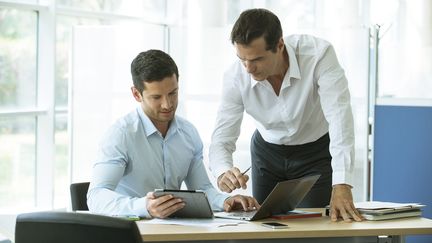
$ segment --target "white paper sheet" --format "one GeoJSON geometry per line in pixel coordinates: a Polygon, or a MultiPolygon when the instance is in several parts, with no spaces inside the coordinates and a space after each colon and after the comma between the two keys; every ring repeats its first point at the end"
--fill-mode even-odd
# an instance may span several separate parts
{"type": "Polygon", "coordinates": [[[141,221],[142,223],[151,224],[163,224],[180,225],[189,226],[206,227],[210,227],[214,228],[215,227],[236,226],[240,224],[245,224],[248,222],[239,220],[223,219],[218,218],[208,219],[183,219],[173,218],[169,218],[167,219],[154,219],[141,221]]]}
{"type": "Polygon", "coordinates": [[[373,209],[392,208],[413,207],[420,207],[425,206],[417,203],[398,203],[390,202],[372,201],[368,201],[364,202],[356,202],[354,203],[356,208],[369,209],[373,209]]]}

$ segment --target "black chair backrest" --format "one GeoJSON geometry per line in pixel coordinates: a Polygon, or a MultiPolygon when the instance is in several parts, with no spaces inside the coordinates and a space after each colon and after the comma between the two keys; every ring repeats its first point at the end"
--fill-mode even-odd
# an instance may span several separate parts
{"type": "Polygon", "coordinates": [[[83,213],[67,212],[51,212],[41,212],[21,214],[16,218],[15,239],[15,243],[106,243],[141,243],[143,242],[137,226],[134,221],[106,216],[83,213]]]}
{"type": "Polygon", "coordinates": [[[74,183],[70,185],[71,202],[73,211],[80,210],[89,210],[87,204],[87,193],[89,186],[90,182],[82,182],[80,183],[74,183]]]}

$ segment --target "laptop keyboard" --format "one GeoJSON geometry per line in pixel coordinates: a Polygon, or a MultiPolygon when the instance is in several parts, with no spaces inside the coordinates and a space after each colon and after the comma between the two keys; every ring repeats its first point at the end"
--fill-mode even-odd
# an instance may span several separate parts
{"type": "Polygon", "coordinates": [[[251,217],[255,215],[256,211],[256,210],[252,211],[240,211],[228,213],[228,215],[236,217],[251,217]]]}

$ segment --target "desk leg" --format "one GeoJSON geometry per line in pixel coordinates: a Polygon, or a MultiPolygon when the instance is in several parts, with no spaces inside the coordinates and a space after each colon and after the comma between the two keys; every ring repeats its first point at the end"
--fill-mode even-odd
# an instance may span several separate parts
{"type": "Polygon", "coordinates": [[[405,237],[402,235],[392,235],[390,236],[378,236],[377,241],[377,243],[405,243],[405,237]]]}
{"type": "Polygon", "coordinates": [[[402,235],[395,235],[391,236],[391,238],[392,239],[391,243],[405,243],[405,237],[402,235]]]}

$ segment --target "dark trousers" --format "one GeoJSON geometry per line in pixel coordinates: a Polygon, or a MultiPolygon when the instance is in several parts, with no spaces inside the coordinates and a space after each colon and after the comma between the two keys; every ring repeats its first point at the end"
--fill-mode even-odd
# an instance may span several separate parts
{"type": "Polygon", "coordinates": [[[316,207],[324,207],[329,204],[332,190],[332,179],[331,156],[329,152],[329,143],[330,141],[328,133],[317,140],[310,143],[299,145],[280,145],[268,143],[261,136],[257,129],[252,137],[251,142],[252,178],[253,195],[259,203],[262,203],[278,182],[302,177],[310,175],[320,174],[321,176],[303,200],[297,207],[307,208],[316,207]]]}

